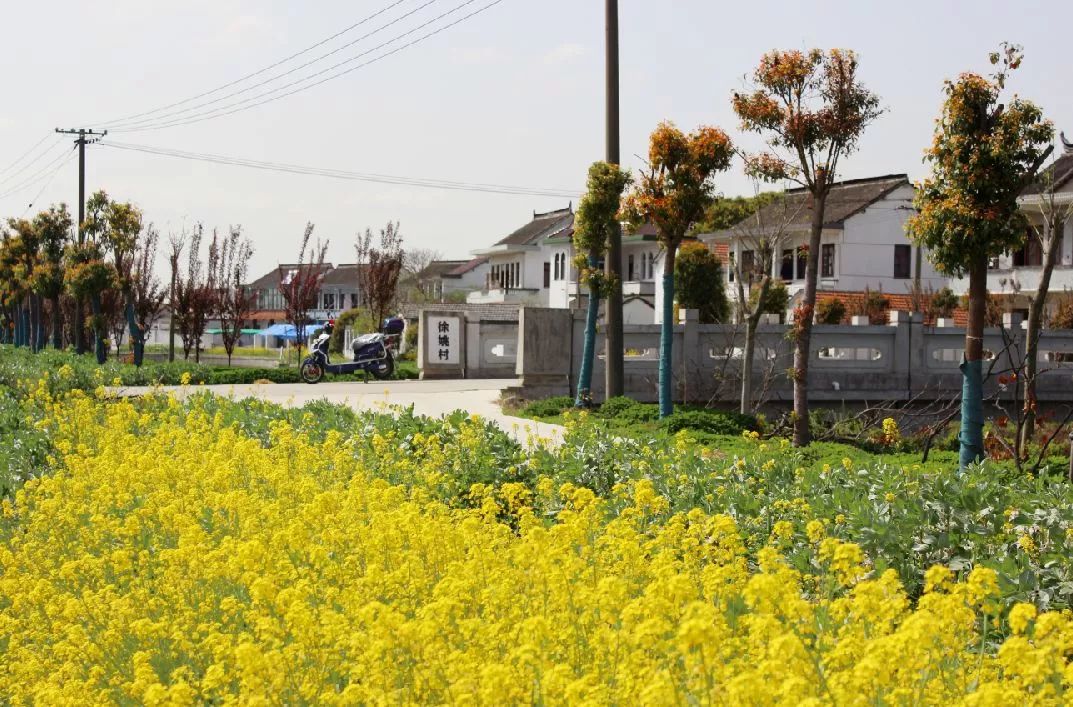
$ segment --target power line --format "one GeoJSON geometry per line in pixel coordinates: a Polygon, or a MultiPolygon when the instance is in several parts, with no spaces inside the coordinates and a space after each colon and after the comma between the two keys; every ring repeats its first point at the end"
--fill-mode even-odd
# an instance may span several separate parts
{"type": "Polygon", "coordinates": [[[10,164],[0,170],[0,174],[6,172],[15,166],[49,138],[52,134],[47,132],[41,139],[30,148],[23,153],[10,164]]]}
{"type": "MultiPolygon", "coordinates": [[[[494,1],[448,24],[438,28],[372,59],[321,79],[311,84],[299,87],[285,93],[262,100],[243,107],[238,107],[228,110],[232,106],[238,106],[279,91],[329,71],[336,67],[331,67],[276,89],[212,111],[202,116],[193,116],[189,119],[125,130],[117,128],[116,132],[131,132],[187,125],[225,116],[258,107],[312,88],[360,69],[422,42],[483,12],[498,4],[504,0],[494,0],[494,1]]],[[[468,0],[462,5],[469,4],[476,0],[468,0]]],[[[351,59],[337,65],[348,63],[351,59]]]]}
{"type": "MultiPolygon", "coordinates": [[[[264,86],[319,62],[400,22],[439,0],[426,0],[423,4],[379,27],[337,48],[318,57],[259,82],[205,102],[199,103],[184,109],[131,122],[122,121],[110,124],[111,128],[117,130],[127,130],[145,124],[175,119],[182,115],[235,97],[264,86]]],[[[398,39],[404,34],[345,61],[352,61],[357,58],[380,48],[398,39]]],[[[459,8],[455,9],[443,14],[449,14],[459,8]]],[[[278,90],[294,84],[288,84],[278,90]]],[[[336,67],[330,67],[326,71],[336,67]]]]}
{"type": "Polygon", "coordinates": [[[31,200],[20,216],[20,218],[24,218],[26,214],[31,209],[51,183],[57,174],[70,162],[73,157],[73,148],[72,150],[72,154],[66,159],[61,162],[52,172],[41,188],[31,200]]]}
{"type": "Polygon", "coordinates": [[[358,172],[248,159],[117,142],[109,140],[99,142],[101,146],[162,156],[270,171],[404,186],[450,190],[560,198],[576,198],[581,192],[567,189],[544,189],[497,184],[481,183],[358,172]]]}
{"type": "Polygon", "coordinates": [[[105,125],[112,125],[160,112],[194,101],[238,84],[246,80],[260,75],[309,52],[361,26],[408,0],[397,0],[338,32],[278,61],[253,72],[193,96],[144,112],[128,115],[105,123],[105,125]]]}
{"type": "Polygon", "coordinates": [[[0,199],[5,198],[22,190],[31,185],[36,183],[47,176],[50,169],[59,162],[70,158],[69,152],[64,152],[50,162],[42,169],[35,173],[30,177],[16,185],[8,188],[2,193],[0,193],[0,199]]]}
{"type": "MultiPolygon", "coordinates": [[[[54,152],[56,147],[62,142],[62,138],[57,138],[54,142],[31,159],[15,171],[0,179],[0,186],[9,182],[41,160],[47,155],[54,152]]],[[[37,144],[40,145],[42,141],[37,144]]]]}

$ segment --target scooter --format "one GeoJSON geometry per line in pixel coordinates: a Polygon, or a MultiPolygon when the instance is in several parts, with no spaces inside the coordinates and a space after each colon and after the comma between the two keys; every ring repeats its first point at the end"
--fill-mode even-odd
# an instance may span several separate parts
{"type": "Polygon", "coordinates": [[[390,378],[394,372],[394,359],[386,344],[384,335],[380,333],[365,334],[356,338],[352,343],[353,361],[342,363],[331,363],[328,351],[329,342],[334,326],[334,321],[329,321],[310,346],[310,355],[303,360],[300,369],[300,376],[305,383],[314,384],[322,380],[326,373],[339,375],[364,371],[379,380],[390,378]]]}

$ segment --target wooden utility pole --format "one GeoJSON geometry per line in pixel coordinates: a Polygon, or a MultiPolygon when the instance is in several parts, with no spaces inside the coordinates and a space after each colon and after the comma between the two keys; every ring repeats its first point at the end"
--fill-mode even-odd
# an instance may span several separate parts
{"type": "MultiPolygon", "coordinates": [[[[55,133],[77,135],[75,142],[79,151],[79,186],[78,209],[78,243],[81,247],[84,242],[84,235],[83,228],[85,204],[85,146],[96,142],[107,134],[107,130],[99,132],[89,129],[82,128],[76,129],[64,129],[56,128],[55,133]]],[[[83,303],[80,297],[76,303],[73,330],[75,340],[76,352],[81,355],[88,350],[85,343],[83,303]]]]}
{"type": "MultiPolygon", "coordinates": [[[[605,328],[605,399],[622,395],[624,387],[623,363],[624,355],[623,328],[622,251],[622,239],[621,226],[613,230],[609,241],[605,263],[605,271],[612,285],[607,298],[605,328]]],[[[619,58],[618,35],[618,0],[606,0],[606,162],[616,165],[620,164],[619,113],[619,58]]]]}

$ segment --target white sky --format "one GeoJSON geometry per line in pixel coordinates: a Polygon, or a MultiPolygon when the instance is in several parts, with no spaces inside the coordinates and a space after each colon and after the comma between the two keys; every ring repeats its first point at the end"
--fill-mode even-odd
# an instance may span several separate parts
{"type": "MultiPolygon", "coordinates": [[[[237,114],[187,126],[111,135],[130,143],[343,170],[581,191],[588,163],[603,156],[603,1],[504,0],[493,8],[414,47],[303,93],[237,114]]],[[[1073,135],[1073,78],[1069,65],[1073,12],[1062,2],[742,2],[621,0],[622,155],[631,167],[646,150],[647,135],[659,120],[669,118],[688,130],[703,122],[720,126],[751,147],[756,138],[740,135],[728,99],[766,49],[846,46],[860,53],[862,77],[889,110],[864,136],[860,152],[843,163],[841,178],[903,172],[922,177],[921,153],[930,138],[944,79],[965,70],[987,71],[986,55],[1004,39],[1024,44],[1027,58],[1011,82],[1013,90],[1040,103],[1056,125],[1073,135]]],[[[6,30],[0,53],[5,72],[5,99],[0,108],[0,170],[56,127],[94,126],[187,98],[275,62],[389,5],[391,0],[297,2],[280,0],[129,0],[0,2],[0,23],[6,30]]],[[[352,262],[354,233],[399,219],[407,246],[439,249],[447,257],[463,257],[528,221],[532,212],[564,207],[566,199],[434,190],[257,171],[96,147],[87,154],[87,192],[104,187],[116,198],[134,201],[165,234],[201,221],[208,229],[241,223],[256,247],[252,276],[292,259],[306,220],[330,243],[333,262],[352,262]]],[[[436,0],[409,18],[331,58],[343,60],[458,5],[462,0],[436,0]]],[[[77,162],[61,168],[34,204],[77,200],[77,162]]],[[[301,58],[314,58],[428,1],[406,0],[373,21],[301,58]]],[[[46,182],[41,181],[0,199],[0,216],[19,216],[46,182]]],[[[718,182],[724,194],[750,193],[752,189],[737,165],[718,182]]],[[[48,163],[46,158],[14,178],[0,172],[1,195],[48,163]]],[[[477,0],[450,17],[469,13],[489,0],[477,0]]]]}

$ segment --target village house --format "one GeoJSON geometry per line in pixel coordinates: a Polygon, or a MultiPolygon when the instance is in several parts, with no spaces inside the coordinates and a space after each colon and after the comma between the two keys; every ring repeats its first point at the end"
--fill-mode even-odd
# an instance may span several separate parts
{"type": "Polygon", "coordinates": [[[476,257],[468,260],[438,260],[431,263],[416,275],[416,286],[424,298],[432,302],[442,302],[463,299],[470,293],[481,289],[486,283],[490,268],[487,257],[476,257]]]}
{"type": "MultiPolygon", "coordinates": [[[[579,284],[573,244],[574,211],[569,207],[543,214],[534,212],[532,220],[489,248],[475,251],[475,255],[488,259],[486,283],[482,290],[469,294],[468,303],[505,303],[563,309],[585,307],[588,298],[587,287],[579,284]]],[[[656,262],[660,251],[653,227],[645,226],[637,231],[624,233],[622,256],[624,324],[644,324],[653,322],[655,301],[656,262]]]]}
{"type": "Polygon", "coordinates": [[[483,288],[468,294],[467,302],[475,304],[488,303],[505,303],[550,307],[550,293],[554,273],[566,274],[553,266],[551,251],[547,243],[549,239],[572,232],[574,214],[571,203],[567,208],[544,213],[533,213],[532,220],[487,248],[473,251],[473,255],[487,259],[488,270],[483,288]]]}
{"type": "MultiPolygon", "coordinates": [[[[1023,247],[1017,250],[992,259],[989,265],[987,284],[988,291],[999,300],[1003,310],[1017,312],[1027,319],[1030,298],[1036,295],[1040,282],[1043,260],[1042,244],[1038,234],[1048,235],[1045,215],[1052,206],[1057,214],[1069,214],[1073,200],[1073,143],[1066,141],[1063,134],[1061,141],[1063,152],[1047,169],[1045,176],[1024,190],[1018,200],[1023,212],[1030,222],[1023,247]],[[1047,193],[1053,191],[1053,205],[1047,193]]],[[[1066,219],[1064,223],[1058,224],[1061,233],[1056,240],[1057,254],[1049,288],[1046,312],[1052,312],[1060,295],[1073,290],[1073,219],[1066,219]]],[[[968,287],[968,277],[952,279],[950,287],[959,295],[966,294],[968,287]]]]}
{"type": "MultiPolygon", "coordinates": [[[[926,292],[938,290],[947,285],[947,279],[932,267],[925,250],[913,244],[906,235],[905,224],[913,212],[914,188],[904,173],[869,178],[846,180],[832,185],[826,204],[819,256],[818,302],[834,298],[850,302],[858,300],[864,291],[879,291],[893,299],[907,301],[915,286],[926,292]]],[[[741,262],[743,272],[755,272],[758,243],[779,233],[770,273],[786,284],[790,297],[790,308],[803,296],[807,249],[812,217],[811,196],[804,188],[785,191],[785,198],[762,207],[758,213],[725,231],[699,234],[699,239],[724,258],[728,299],[736,301],[738,293],[735,277],[736,263],[741,262]]]]}

